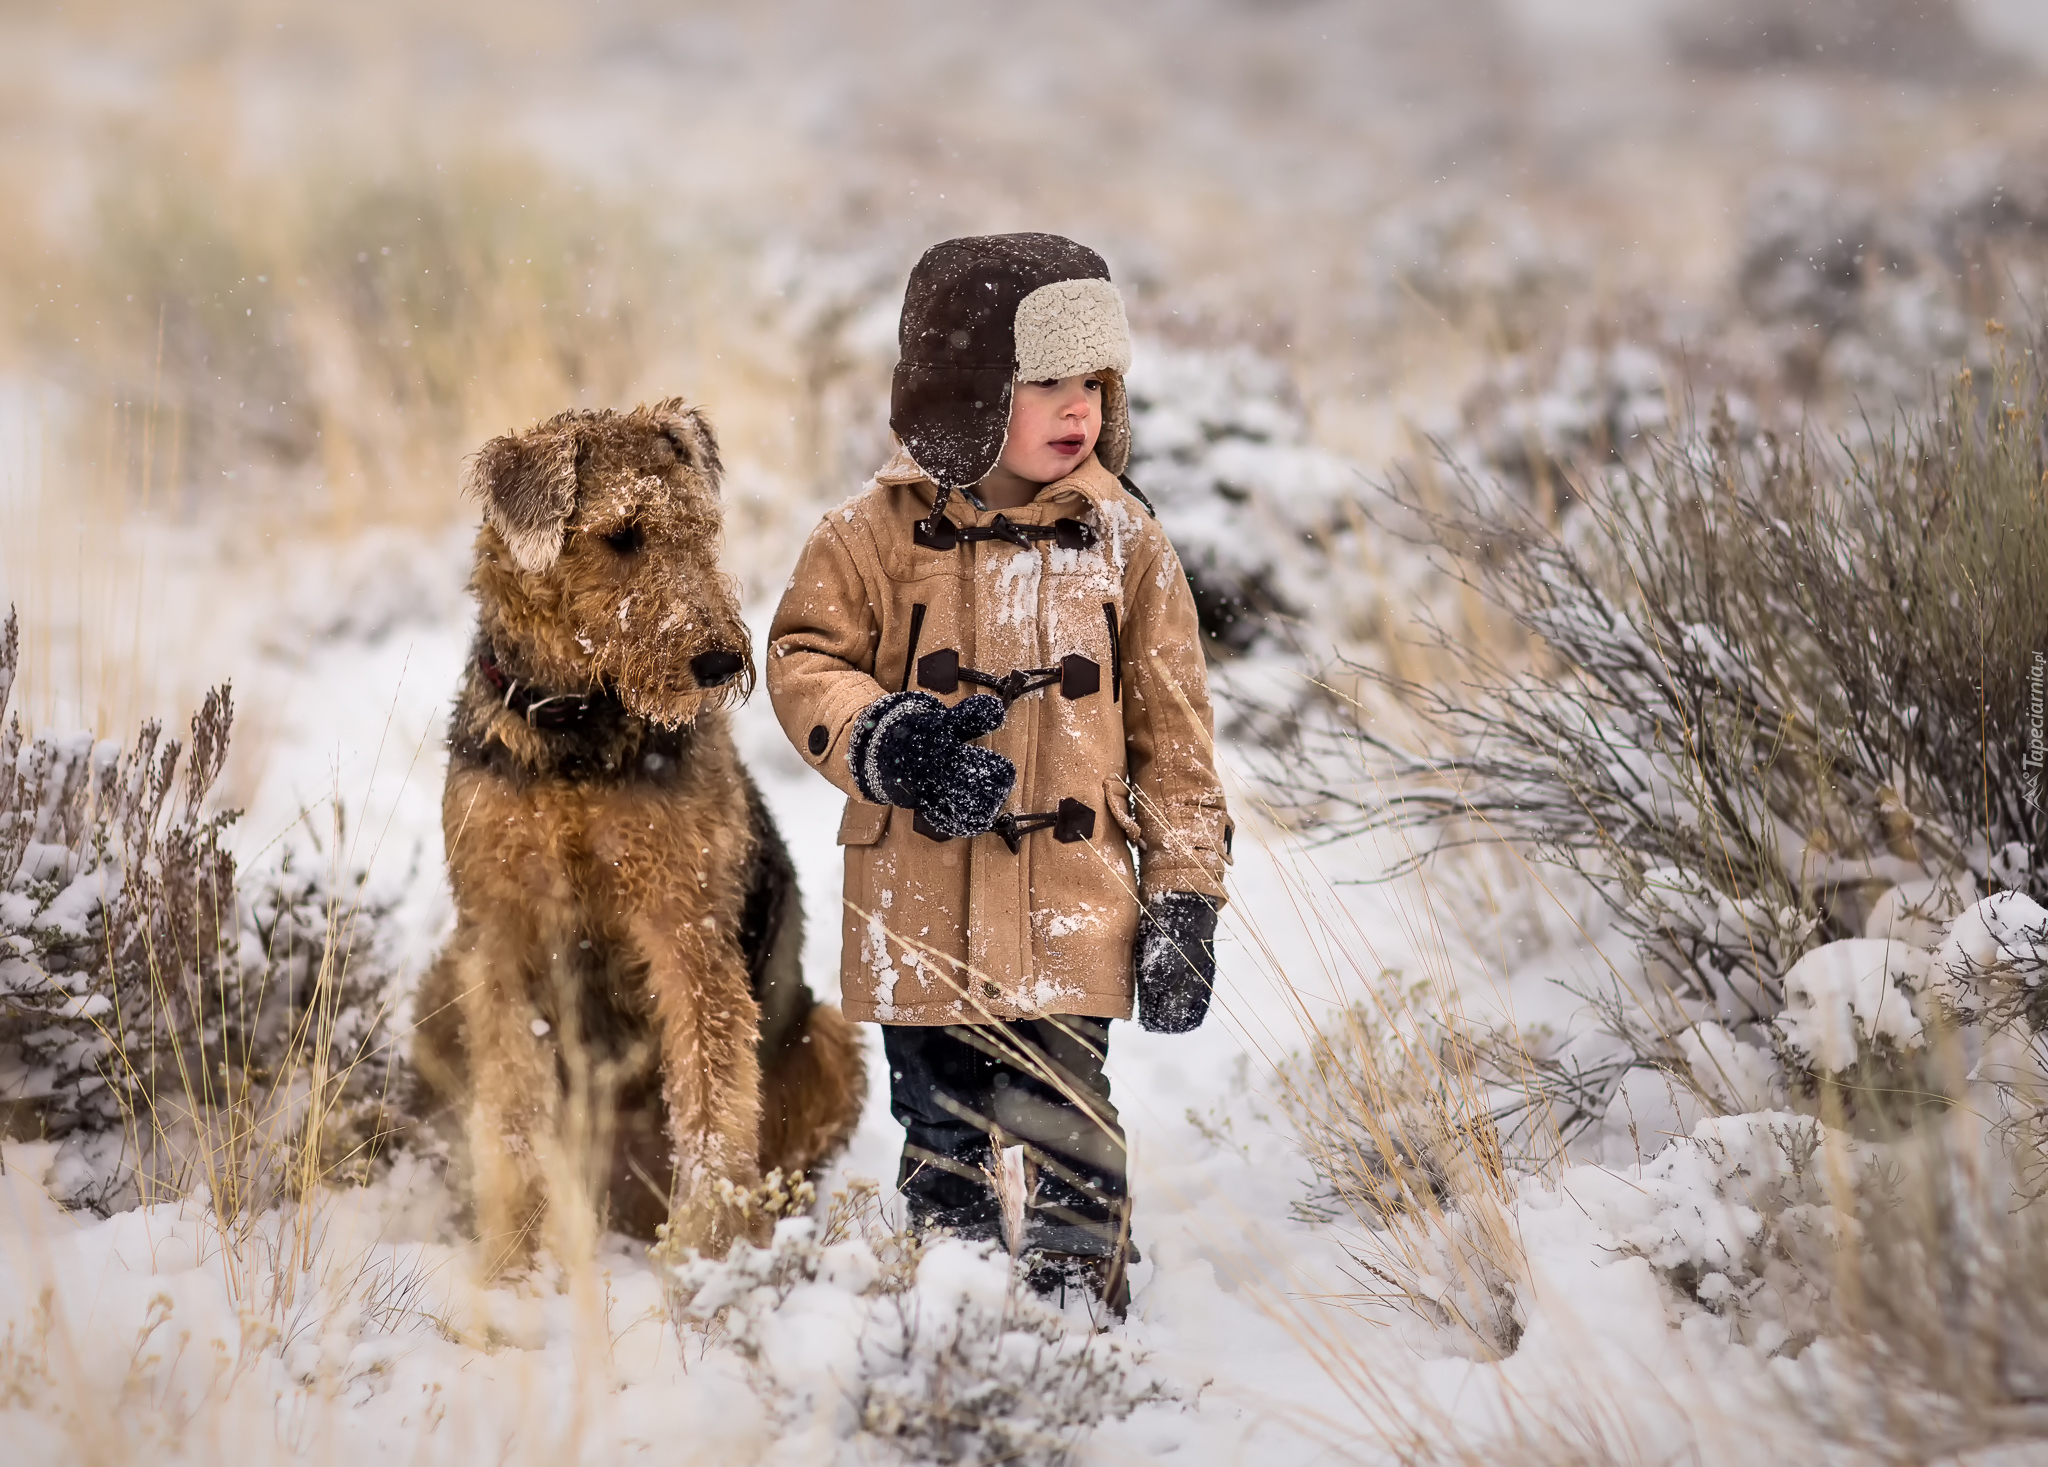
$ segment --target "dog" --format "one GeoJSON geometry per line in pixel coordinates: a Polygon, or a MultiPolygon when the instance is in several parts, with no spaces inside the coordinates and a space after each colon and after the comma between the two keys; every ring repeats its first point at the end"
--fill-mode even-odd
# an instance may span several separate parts
{"type": "Polygon", "coordinates": [[[442,817],[457,929],[417,996],[414,1063],[423,1093],[417,1112],[442,1117],[467,1151],[478,1232],[493,1276],[527,1265],[544,1244],[563,1257],[577,1246],[576,1215],[637,1235],[716,1255],[767,1225],[748,1197],[772,1168],[793,1179],[837,1154],[855,1127],[866,1089],[859,1041],[838,1009],[815,1001],[800,975],[801,909],[789,855],[735,749],[724,709],[749,695],[755,670],[733,583],[719,568],[721,466],[714,434],[701,413],[673,398],[629,411],[572,411],[485,444],[472,460],[465,489],[483,506],[470,585],[480,607],[475,646],[452,712],[442,817]]]}

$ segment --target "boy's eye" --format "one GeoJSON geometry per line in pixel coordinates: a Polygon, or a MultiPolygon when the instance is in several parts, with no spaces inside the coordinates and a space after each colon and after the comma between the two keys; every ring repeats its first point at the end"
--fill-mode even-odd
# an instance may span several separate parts
{"type": "Polygon", "coordinates": [[[1101,391],[1103,385],[1101,380],[1096,378],[1089,378],[1084,383],[1084,388],[1089,391],[1093,392],[1097,392],[1101,391]]]}
{"type": "Polygon", "coordinates": [[[620,555],[632,554],[643,548],[645,541],[644,530],[637,524],[628,524],[601,536],[607,546],[620,555]]]}
{"type": "Polygon", "coordinates": [[[1060,379],[1040,379],[1029,384],[1042,389],[1052,389],[1057,387],[1060,379]]]}

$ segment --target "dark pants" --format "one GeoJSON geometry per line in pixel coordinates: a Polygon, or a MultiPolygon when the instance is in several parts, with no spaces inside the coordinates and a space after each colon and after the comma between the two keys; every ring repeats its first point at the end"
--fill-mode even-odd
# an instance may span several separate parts
{"type": "Polygon", "coordinates": [[[906,1132],[898,1183],[917,1231],[944,1228],[969,1239],[1002,1241],[1002,1211],[986,1170],[995,1164],[993,1147],[1022,1145],[1034,1181],[1028,1197],[1023,1248],[1109,1258],[1128,1245],[1125,1139],[1103,1070],[1109,1030],[1106,1018],[1062,1017],[943,1027],[883,1025],[883,1035],[891,1076],[891,1110],[906,1132]]]}

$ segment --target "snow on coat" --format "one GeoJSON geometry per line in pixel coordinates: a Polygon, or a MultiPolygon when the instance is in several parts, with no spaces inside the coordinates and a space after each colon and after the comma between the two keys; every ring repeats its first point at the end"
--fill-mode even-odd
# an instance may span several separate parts
{"type": "MultiPolygon", "coordinates": [[[[1221,899],[1231,825],[1214,761],[1213,730],[1195,605],[1179,560],[1153,517],[1094,457],[1005,518],[1015,526],[1087,525],[1085,536],[965,540],[948,550],[917,543],[913,527],[931,512],[935,489],[902,453],[860,494],[826,515],[807,543],[772,623],[766,682],[780,723],[801,754],[849,796],[838,839],[847,852],[841,974],[844,1012],[853,1019],[920,1025],[1065,1014],[1128,1018],[1132,1009],[1131,957],[1141,897],[1182,890],[1221,899]],[[985,675],[1062,670],[1063,679],[1017,697],[986,745],[1014,761],[1019,775],[1006,814],[1057,818],[1034,830],[939,841],[919,831],[912,812],[864,800],[846,758],[857,716],[884,694],[918,687],[951,703],[985,689],[945,677],[953,660],[985,675]]],[[[959,528],[993,526],[1000,515],[955,495],[946,513],[959,528]]]]}

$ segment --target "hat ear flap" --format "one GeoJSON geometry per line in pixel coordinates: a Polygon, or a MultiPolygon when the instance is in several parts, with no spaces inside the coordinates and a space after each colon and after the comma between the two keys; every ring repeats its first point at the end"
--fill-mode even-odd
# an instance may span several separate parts
{"type": "Polygon", "coordinates": [[[722,462],[715,433],[701,409],[685,406],[681,398],[667,400],[655,406],[656,422],[681,459],[706,478],[714,492],[718,489],[722,475],[722,462]]]}
{"type": "Polygon", "coordinates": [[[981,482],[996,467],[1005,446],[1014,380],[1011,368],[937,367],[899,361],[893,376],[890,425],[918,467],[934,484],[966,489],[981,482]]]}
{"type": "Polygon", "coordinates": [[[574,510],[577,496],[577,441],[571,432],[529,436],[506,435],[488,441],[471,460],[464,491],[481,502],[487,522],[500,533],[517,566],[534,574],[549,569],[561,552],[567,520],[574,510]]]}
{"type": "Polygon", "coordinates": [[[1104,370],[1097,374],[1102,379],[1102,424],[1095,451],[1099,463],[1111,474],[1120,476],[1127,470],[1130,454],[1130,425],[1127,394],[1122,371],[1104,370]]]}

